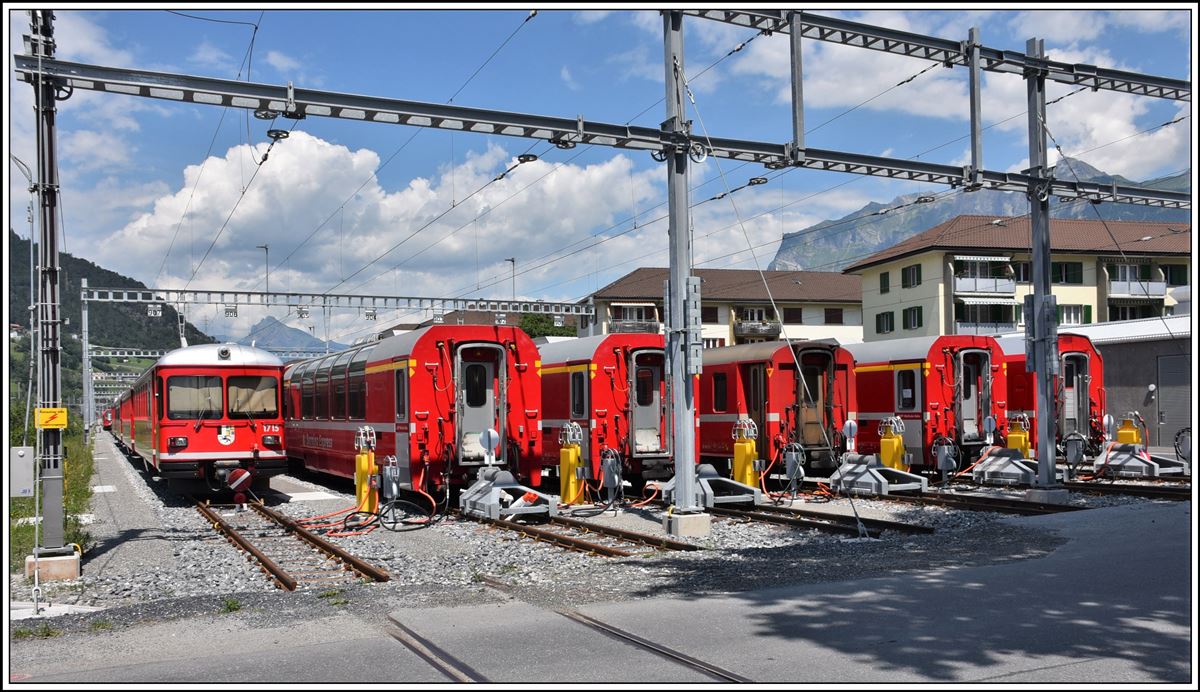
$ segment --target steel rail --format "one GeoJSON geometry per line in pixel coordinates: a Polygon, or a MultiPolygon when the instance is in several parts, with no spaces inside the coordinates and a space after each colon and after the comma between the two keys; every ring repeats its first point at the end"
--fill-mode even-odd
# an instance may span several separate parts
{"type": "Polygon", "coordinates": [[[881,496],[877,499],[914,504],[928,504],[975,511],[992,511],[1002,513],[1025,515],[1039,515],[1081,510],[1086,508],[1072,506],[979,496],[953,495],[928,492],[916,495],[903,495],[891,494],[881,496]]]}
{"type": "Polygon", "coordinates": [[[679,652],[608,624],[577,611],[562,609],[554,611],[573,621],[626,644],[631,644],[664,658],[698,671],[718,680],[729,682],[749,683],[754,681],[737,674],[679,652]]]}
{"type": "MultiPolygon", "coordinates": [[[[771,505],[755,505],[755,511],[764,512],[773,512],[788,515],[793,515],[843,523],[853,526],[856,520],[854,516],[804,509],[771,505]]],[[[861,522],[868,528],[876,528],[882,530],[892,530],[907,533],[935,533],[934,528],[922,525],[872,518],[860,517],[861,522]]]]}
{"type": "Polygon", "coordinates": [[[418,634],[398,620],[392,613],[387,616],[395,628],[385,629],[387,633],[427,663],[454,682],[461,683],[487,683],[491,681],[466,664],[418,634]]]}
{"type": "MultiPolygon", "coordinates": [[[[704,510],[718,516],[727,516],[780,525],[829,531],[857,536],[860,532],[857,526],[840,523],[832,523],[774,513],[729,508],[725,507],[713,506],[704,510]]],[[[873,529],[863,523],[869,537],[875,538],[879,537],[879,529],[873,529]]]]}
{"type": "Polygon", "coordinates": [[[302,527],[294,520],[267,508],[260,501],[249,504],[255,511],[292,532],[295,536],[307,542],[328,555],[342,561],[345,565],[361,575],[378,582],[385,582],[391,580],[388,572],[357,557],[302,527]]]}
{"type": "Polygon", "coordinates": [[[515,532],[538,541],[550,543],[561,547],[580,552],[597,554],[609,557],[629,557],[635,553],[620,549],[602,545],[542,529],[507,520],[470,516],[459,513],[460,515],[482,523],[515,532]]]}
{"type": "Polygon", "coordinates": [[[566,517],[556,516],[551,519],[551,524],[558,524],[622,539],[655,548],[674,551],[694,551],[703,550],[700,546],[663,537],[617,528],[598,525],[566,517]]]}
{"type": "Polygon", "coordinates": [[[289,591],[294,591],[297,586],[297,580],[288,573],[273,560],[226,522],[208,506],[194,499],[198,510],[205,518],[211,522],[214,529],[226,536],[228,540],[251,555],[261,564],[263,568],[273,576],[278,584],[289,591]]]}
{"type": "Polygon", "coordinates": [[[1175,487],[1156,485],[1140,485],[1080,482],[1068,482],[1063,484],[1066,489],[1075,492],[1086,492],[1102,494],[1121,494],[1156,499],[1186,501],[1192,499],[1192,488],[1175,487]]]}

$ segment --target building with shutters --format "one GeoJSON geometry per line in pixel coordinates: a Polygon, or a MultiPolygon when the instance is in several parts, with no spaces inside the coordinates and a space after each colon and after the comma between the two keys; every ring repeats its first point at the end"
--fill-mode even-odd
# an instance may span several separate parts
{"type": "MultiPolygon", "coordinates": [[[[701,281],[701,315],[703,344],[707,348],[780,339],[782,335],[794,339],[814,339],[835,338],[844,343],[861,341],[863,336],[860,277],[835,272],[771,271],[716,269],[693,269],[701,281]]],[[[595,306],[595,319],[580,318],[579,335],[586,336],[622,332],[663,332],[664,283],[668,278],[668,268],[639,268],[597,291],[586,299],[595,306]]]]}
{"type": "MultiPolygon", "coordinates": [[[[963,214],[850,265],[843,272],[862,278],[863,341],[871,341],[927,335],[962,334],[995,334],[1018,331],[1024,327],[1023,299],[1032,292],[1031,234],[1028,216],[996,218],[963,214]]],[[[1064,327],[1111,321],[1133,320],[1172,315],[1176,302],[1171,289],[1190,285],[1191,226],[1178,223],[1051,219],[1051,289],[1058,302],[1059,323],[1064,327]]]]}

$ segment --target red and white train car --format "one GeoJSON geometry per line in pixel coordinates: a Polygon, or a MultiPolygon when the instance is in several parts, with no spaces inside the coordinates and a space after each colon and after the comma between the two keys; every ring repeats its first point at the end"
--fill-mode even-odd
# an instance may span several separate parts
{"type": "Polygon", "coordinates": [[[942,335],[843,345],[854,356],[858,414],[857,448],[860,453],[872,454],[880,452],[878,421],[895,416],[902,420],[905,427],[902,437],[914,471],[934,469],[933,445],[943,437],[957,445],[959,465],[975,460],[986,443],[985,418],[992,415],[997,425],[996,442],[1002,442],[1006,433],[1007,387],[1005,356],[1000,346],[991,336],[942,335]]]}
{"type": "Polygon", "coordinates": [[[113,422],[113,409],[110,407],[106,407],[102,412],[100,418],[101,425],[104,430],[111,430],[113,422]]]}
{"type": "Polygon", "coordinates": [[[558,466],[561,446],[558,435],[568,422],[578,423],[585,432],[581,447],[581,462],[590,468],[591,478],[601,478],[601,457],[608,450],[619,455],[623,463],[623,477],[637,487],[646,480],[670,478],[673,473],[670,445],[671,426],[666,404],[664,337],[660,334],[618,333],[568,340],[544,345],[540,348],[542,363],[541,373],[544,413],[542,432],[543,465],[558,466]]]}
{"type": "Polygon", "coordinates": [[[789,344],[783,341],[771,341],[704,350],[704,371],[699,386],[700,452],[702,461],[727,468],[733,454],[733,427],[738,420],[748,418],[757,425],[759,457],[768,461],[778,458],[787,444],[798,443],[803,447],[808,465],[819,468],[833,468],[842,450],[841,428],[846,419],[855,417],[856,397],[852,356],[842,347],[825,342],[793,341],[789,344]]]}
{"type": "Polygon", "coordinates": [[[402,487],[434,490],[449,485],[468,486],[486,462],[480,435],[490,428],[498,431],[501,441],[494,460],[534,487],[541,483],[541,398],[538,350],[529,337],[516,326],[434,325],[319,358],[288,365],[285,374],[288,456],[299,461],[308,469],[348,478],[355,476],[355,430],[368,425],[376,432],[376,459],[392,454],[398,458],[402,487]]]}
{"type": "MultiPolygon", "coordinates": [[[[1106,412],[1106,395],[1104,386],[1103,359],[1088,337],[1080,334],[1060,333],[1058,339],[1060,366],[1057,394],[1057,443],[1060,447],[1064,436],[1077,431],[1087,439],[1086,451],[1091,457],[1099,454],[1104,444],[1103,418],[1106,412]]],[[[1010,416],[1023,413],[1028,416],[1030,423],[1030,449],[1037,451],[1037,374],[1026,372],[1026,338],[1022,335],[1010,335],[996,338],[1003,351],[1007,365],[1008,412],[1010,416]]]]}
{"type": "Polygon", "coordinates": [[[164,355],[114,402],[111,430],[119,443],[158,475],[169,480],[203,480],[213,490],[230,482],[233,469],[243,469],[251,475],[235,474],[238,490],[252,478],[265,478],[287,470],[280,394],[283,365],[277,356],[257,348],[234,344],[205,344],[176,349],[164,355]]]}

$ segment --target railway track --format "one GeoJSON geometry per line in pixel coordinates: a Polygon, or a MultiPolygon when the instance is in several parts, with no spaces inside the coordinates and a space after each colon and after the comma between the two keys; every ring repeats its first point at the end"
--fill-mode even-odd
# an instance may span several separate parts
{"type": "Polygon", "coordinates": [[[972,511],[989,511],[1001,513],[1021,515],[1044,515],[1086,509],[1081,507],[1047,503],[1040,503],[1001,497],[956,493],[955,494],[932,491],[912,495],[892,494],[872,499],[920,505],[933,505],[972,511]]]}
{"type": "Polygon", "coordinates": [[[1104,494],[1121,494],[1156,499],[1183,501],[1191,500],[1192,494],[1192,488],[1175,485],[1157,484],[1122,484],[1103,482],[1068,482],[1063,484],[1066,489],[1075,492],[1082,492],[1104,494]]]}
{"type": "Polygon", "coordinates": [[[910,534],[934,533],[934,528],[903,522],[852,516],[814,510],[767,504],[762,504],[744,509],[724,508],[720,507],[710,508],[709,512],[718,515],[743,517],[753,520],[855,535],[859,534],[858,525],[860,521],[870,537],[877,537],[883,531],[887,530],[910,534]]]}
{"type": "Polygon", "coordinates": [[[535,525],[518,523],[509,520],[474,517],[464,517],[497,528],[514,532],[537,541],[549,543],[573,551],[608,557],[626,557],[645,552],[644,547],[657,551],[689,551],[702,550],[700,546],[643,533],[598,525],[565,517],[552,517],[547,523],[535,525]]]}
{"type": "Polygon", "coordinates": [[[278,587],[290,591],[307,588],[321,588],[351,583],[361,578],[382,582],[391,579],[386,571],[366,562],[300,526],[297,522],[258,503],[249,504],[250,511],[242,511],[233,517],[223,517],[208,504],[194,500],[198,511],[220,533],[259,564],[262,569],[278,587]]]}

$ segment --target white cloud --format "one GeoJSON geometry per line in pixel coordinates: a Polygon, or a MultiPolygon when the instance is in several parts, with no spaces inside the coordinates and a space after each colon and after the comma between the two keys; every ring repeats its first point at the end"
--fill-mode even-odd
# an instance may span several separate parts
{"type": "Polygon", "coordinates": [[[223,73],[232,72],[235,66],[232,56],[205,39],[197,47],[189,57],[188,61],[200,66],[213,69],[223,73]]]}
{"type": "Polygon", "coordinates": [[[1073,10],[1034,10],[1019,13],[1010,21],[1010,25],[1017,34],[1025,38],[1041,38],[1048,41],[1070,43],[1095,39],[1103,33],[1107,25],[1107,15],[1098,12],[1073,10]]]}
{"type": "Polygon", "coordinates": [[[573,21],[578,24],[588,25],[599,22],[608,17],[613,12],[610,10],[586,10],[582,11],[577,11],[573,16],[573,21]]]}
{"type": "Polygon", "coordinates": [[[573,91],[577,91],[581,89],[581,87],[573,77],[567,66],[563,65],[560,71],[560,77],[569,89],[573,91]]]}
{"type": "Polygon", "coordinates": [[[64,134],[60,141],[60,151],[62,160],[79,171],[88,171],[127,166],[130,162],[130,155],[137,149],[123,139],[110,133],[105,133],[88,130],[75,130],[64,134]]]}
{"type": "Polygon", "coordinates": [[[279,51],[271,50],[266,53],[265,61],[278,71],[283,72],[294,71],[301,67],[301,63],[297,60],[279,51]]]}
{"type": "Polygon", "coordinates": [[[1187,31],[1190,26],[1190,13],[1186,10],[1123,10],[1108,12],[1108,18],[1114,25],[1133,28],[1143,32],[1157,32],[1171,30],[1187,31]]]}
{"type": "Polygon", "coordinates": [[[632,78],[644,79],[661,83],[665,82],[665,77],[661,54],[653,55],[648,46],[642,44],[608,57],[607,62],[617,67],[620,71],[620,79],[625,80],[632,78]]]}

